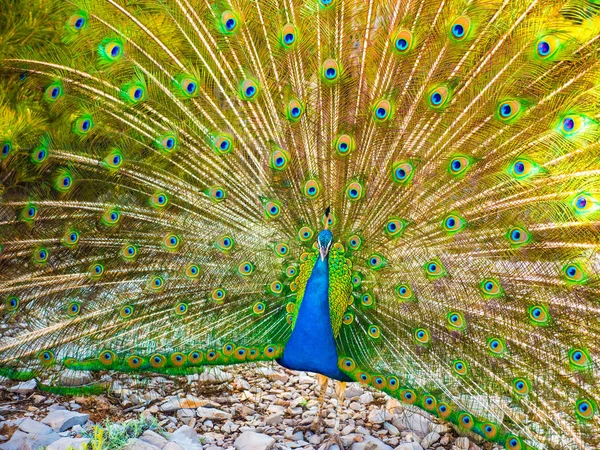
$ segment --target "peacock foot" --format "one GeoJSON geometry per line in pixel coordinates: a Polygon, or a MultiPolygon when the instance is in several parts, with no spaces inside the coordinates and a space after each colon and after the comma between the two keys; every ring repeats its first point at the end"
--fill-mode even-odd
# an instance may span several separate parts
{"type": "Polygon", "coordinates": [[[340,450],[344,450],[344,446],[339,434],[338,433],[334,433],[322,443],[318,450],[328,450],[335,446],[337,446],[340,450]]]}
{"type": "Polygon", "coordinates": [[[320,434],[323,430],[323,419],[319,416],[318,416],[309,424],[303,425],[299,425],[294,428],[294,433],[298,432],[299,431],[305,432],[307,431],[311,431],[316,434],[320,434]]]}

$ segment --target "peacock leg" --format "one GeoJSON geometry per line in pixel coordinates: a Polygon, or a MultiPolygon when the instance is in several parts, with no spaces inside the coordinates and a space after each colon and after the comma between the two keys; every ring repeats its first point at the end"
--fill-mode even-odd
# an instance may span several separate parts
{"type": "Polygon", "coordinates": [[[323,425],[322,413],[324,405],[324,400],[326,391],[328,384],[329,378],[321,374],[317,374],[317,379],[319,387],[319,406],[317,415],[314,420],[310,425],[302,426],[297,426],[294,430],[294,432],[301,430],[301,431],[305,431],[310,430],[316,433],[320,433],[323,425]]]}
{"type": "Polygon", "coordinates": [[[339,424],[339,416],[343,402],[344,398],[346,383],[339,381],[336,385],[335,392],[338,400],[337,405],[335,409],[335,423],[333,432],[331,435],[323,444],[318,450],[329,450],[332,446],[337,445],[340,450],[344,450],[344,447],[340,437],[339,424]]]}

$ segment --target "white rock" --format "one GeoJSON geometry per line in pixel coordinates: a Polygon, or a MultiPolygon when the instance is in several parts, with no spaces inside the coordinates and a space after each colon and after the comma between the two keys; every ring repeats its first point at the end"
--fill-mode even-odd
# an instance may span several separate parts
{"type": "Polygon", "coordinates": [[[393,450],[423,450],[423,447],[417,442],[408,442],[406,443],[402,443],[397,447],[393,450]]]}
{"type": "Polygon", "coordinates": [[[126,445],[122,450],[160,450],[160,447],[153,445],[141,440],[133,438],[134,439],[129,439],[126,445]]]}
{"type": "Polygon", "coordinates": [[[345,398],[350,399],[361,396],[363,394],[364,390],[358,385],[351,385],[345,389],[345,398]]]}
{"type": "Polygon", "coordinates": [[[212,383],[219,382],[224,382],[233,380],[233,375],[220,369],[216,367],[211,367],[204,372],[199,375],[199,381],[212,383]]]}
{"type": "Polygon", "coordinates": [[[265,424],[271,426],[276,426],[282,423],[283,419],[281,415],[279,414],[274,414],[265,418],[265,424]]]}
{"type": "Polygon", "coordinates": [[[235,449],[240,450],[267,450],[271,448],[275,445],[275,439],[267,435],[250,431],[246,431],[239,436],[235,441],[234,444],[235,449]]]}
{"type": "Polygon", "coordinates": [[[168,442],[164,437],[155,432],[151,430],[147,430],[138,438],[141,440],[152,445],[156,446],[160,448],[164,447],[168,442]]]}
{"type": "Polygon", "coordinates": [[[231,434],[239,429],[239,425],[238,425],[233,422],[229,420],[221,427],[221,431],[222,431],[227,434],[231,434]]]}
{"type": "Polygon", "coordinates": [[[372,402],[373,402],[374,398],[372,393],[368,391],[359,396],[359,402],[362,404],[368,404],[372,402]]]}
{"type": "Polygon", "coordinates": [[[215,408],[211,408],[199,407],[196,411],[197,417],[203,419],[227,420],[232,418],[231,414],[221,410],[215,408]]]}
{"type": "Polygon", "coordinates": [[[413,431],[424,435],[429,432],[429,428],[431,421],[425,417],[421,415],[414,412],[405,410],[397,417],[398,422],[406,428],[408,428],[413,431]]]}
{"type": "Polygon", "coordinates": [[[72,411],[64,410],[59,410],[49,413],[41,422],[52,427],[55,431],[60,432],[70,429],[75,425],[84,425],[89,419],[89,414],[84,414],[72,411]]]}
{"type": "Polygon", "coordinates": [[[355,427],[351,425],[346,425],[341,431],[341,435],[345,436],[351,434],[349,433],[353,433],[355,429],[355,427]]]}
{"type": "Polygon", "coordinates": [[[201,445],[197,434],[195,430],[189,426],[183,425],[170,435],[168,437],[169,441],[175,442],[180,445],[187,450],[202,450],[202,445],[201,445]]]}
{"type": "Polygon", "coordinates": [[[93,377],[90,371],[81,371],[68,369],[61,372],[60,377],[60,384],[66,386],[81,386],[89,384],[93,382],[93,377]]]}
{"type": "Polygon", "coordinates": [[[168,442],[163,448],[162,446],[162,450],[186,450],[186,449],[176,442],[168,442]]]}
{"type": "Polygon", "coordinates": [[[439,441],[440,437],[441,437],[439,433],[435,432],[431,432],[425,436],[421,442],[421,444],[424,448],[428,448],[429,447],[433,444],[439,441]]]}
{"type": "Polygon", "coordinates": [[[298,384],[305,384],[312,385],[316,380],[316,378],[305,374],[301,374],[298,378],[298,384]]]}
{"type": "Polygon", "coordinates": [[[64,437],[54,442],[45,448],[48,450],[81,450],[90,442],[90,438],[78,438],[64,437]]]}
{"type": "Polygon", "coordinates": [[[368,421],[371,423],[377,424],[381,424],[387,421],[392,419],[392,415],[388,412],[384,410],[376,409],[372,409],[368,416],[368,421]]]}
{"type": "Polygon", "coordinates": [[[468,438],[466,437],[460,437],[455,441],[454,445],[463,450],[468,450],[470,445],[470,442],[468,438]]]}
{"type": "Polygon", "coordinates": [[[11,392],[21,394],[26,394],[30,393],[37,388],[37,383],[35,379],[32,379],[27,381],[18,384],[8,389],[10,393],[11,392]]]}
{"type": "Polygon", "coordinates": [[[432,421],[429,428],[431,432],[435,432],[441,434],[442,434],[446,433],[450,431],[450,428],[445,424],[441,424],[433,423],[432,421]]]}
{"type": "Polygon", "coordinates": [[[19,425],[19,429],[27,433],[37,435],[46,435],[52,433],[53,429],[49,426],[26,417],[19,425]]]}
{"type": "Polygon", "coordinates": [[[391,436],[399,436],[400,434],[400,432],[397,427],[392,424],[388,422],[384,422],[383,427],[388,431],[391,436]]]}
{"type": "Polygon", "coordinates": [[[191,421],[195,418],[196,413],[195,410],[191,409],[181,409],[176,412],[177,417],[180,421],[186,425],[189,425],[191,421]]]}
{"type": "Polygon", "coordinates": [[[54,432],[44,435],[31,435],[20,430],[16,430],[9,441],[2,444],[0,444],[0,449],[5,450],[17,450],[45,448],[53,442],[61,438],[61,436],[54,432]]]}
{"type": "Polygon", "coordinates": [[[392,450],[394,448],[386,444],[380,440],[371,436],[365,436],[362,442],[356,442],[351,445],[350,450],[392,450]]]}

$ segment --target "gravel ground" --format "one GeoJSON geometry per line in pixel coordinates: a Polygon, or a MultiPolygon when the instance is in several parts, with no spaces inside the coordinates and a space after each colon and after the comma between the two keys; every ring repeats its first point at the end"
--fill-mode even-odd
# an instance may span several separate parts
{"type": "MultiPolygon", "coordinates": [[[[315,375],[299,372],[292,372],[273,364],[259,364],[249,367],[210,368],[203,374],[170,379],[162,377],[133,378],[129,375],[104,375],[102,380],[110,383],[112,387],[107,394],[90,397],[67,397],[50,394],[37,390],[34,382],[17,383],[0,378],[0,450],[28,450],[46,447],[50,450],[65,450],[70,446],[76,449],[86,442],[95,425],[107,420],[125,425],[141,418],[158,424],[156,432],[147,430],[138,438],[132,438],[121,447],[130,450],[222,450],[256,450],[279,449],[325,450],[327,440],[335,432],[336,420],[342,445],[350,450],[488,450],[500,448],[484,442],[475,436],[461,437],[449,426],[422,412],[410,409],[383,393],[352,383],[347,385],[343,404],[338,406],[333,385],[328,386],[323,413],[324,428],[319,432],[297,429],[312,423],[318,411],[318,388],[315,375]]],[[[91,375],[84,373],[67,373],[62,381],[71,384],[91,381],[91,375]]],[[[342,450],[335,444],[330,450],[342,450]]]]}

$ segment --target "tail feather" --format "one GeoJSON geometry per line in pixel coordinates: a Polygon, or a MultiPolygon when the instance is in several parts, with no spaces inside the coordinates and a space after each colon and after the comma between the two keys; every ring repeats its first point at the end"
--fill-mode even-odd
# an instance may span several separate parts
{"type": "Polygon", "coordinates": [[[598,5],[589,0],[488,0],[479,2],[436,0],[309,0],[205,2],[107,1],[43,2],[24,15],[23,5],[4,0],[5,22],[2,33],[0,99],[0,279],[1,313],[16,331],[0,344],[1,372],[24,378],[58,367],[186,374],[205,364],[226,364],[279,357],[290,333],[298,295],[298,267],[306,260],[324,219],[339,241],[336,248],[353,266],[353,290],[338,341],[341,368],[352,377],[511,448],[584,448],[597,445],[598,407],[598,216],[600,197],[598,161],[598,5]]]}

